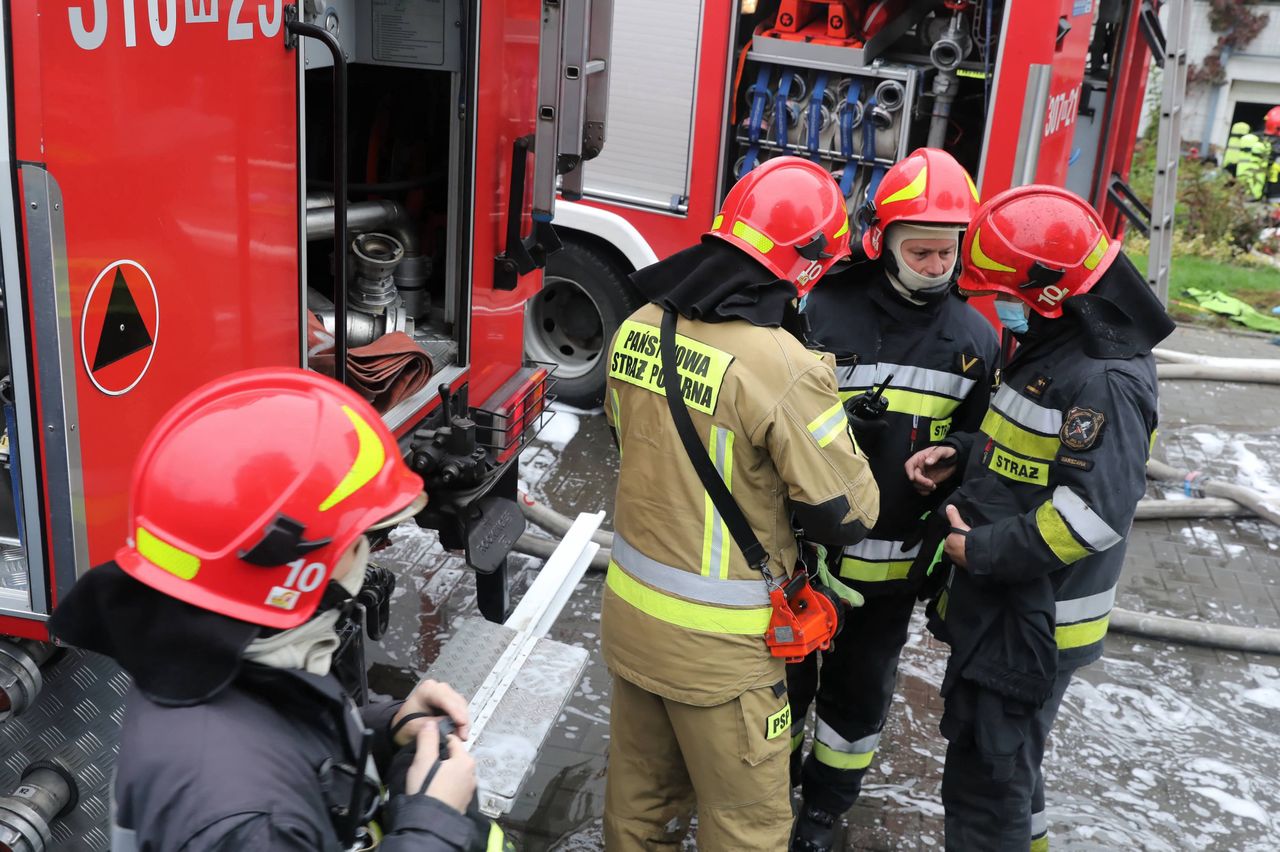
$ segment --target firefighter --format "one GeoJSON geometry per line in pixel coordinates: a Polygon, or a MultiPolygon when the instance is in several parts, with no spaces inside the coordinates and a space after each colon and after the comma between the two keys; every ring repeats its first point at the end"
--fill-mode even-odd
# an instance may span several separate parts
{"type": "Polygon", "coordinates": [[[1222,160],[1222,167],[1234,177],[1241,158],[1241,137],[1251,132],[1249,124],[1243,121],[1237,121],[1231,126],[1229,137],[1227,141],[1222,160]]]}
{"type": "Polygon", "coordinates": [[[1237,181],[1243,188],[1247,197],[1252,200],[1261,199],[1270,158],[1270,145],[1251,131],[1240,138],[1240,153],[1236,171],[1237,181]]]}
{"type": "Polygon", "coordinates": [[[861,239],[866,258],[833,276],[805,300],[813,345],[836,355],[840,396],[847,401],[893,377],[886,393],[887,412],[875,422],[852,417],[857,444],[867,453],[881,496],[881,515],[867,538],[834,554],[840,576],[868,599],[868,605],[851,613],[832,648],[822,654],[820,686],[817,654],[788,670],[797,736],[793,743],[792,784],[803,778],[803,803],[791,849],[830,850],[837,818],[856,802],[893,698],[898,659],[923,578],[907,576],[917,548],[906,545],[943,495],[918,496],[904,475],[903,464],[917,450],[941,441],[952,431],[975,431],[985,413],[1000,346],[991,324],[954,291],[960,235],[977,208],[977,190],[968,172],[945,151],[923,148],[888,169],[862,218],[869,226],[861,239]],[[817,688],[816,739],[801,771],[803,719],[817,688]]]}
{"type": "Polygon", "coordinates": [[[365,532],[400,522],[425,506],[421,479],[404,464],[395,439],[366,401],[333,380],[297,369],[262,369],[233,374],[195,391],[165,416],[150,435],[134,467],[128,540],[112,561],[86,572],[53,614],[51,631],[63,641],[113,657],[133,679],[123,722],[114,790],[113,851],[350,850],[377,830],[363,827],[378,811],[383,779],[395,790],[379,817],[383,851],[501,849],[502,835],[474,810],[475,765],[460,743],[468,726],[467,703],[447,685],[425,680],[406,701],[371,705],[358,712],[330,672],[340,618],[362,586],[369,547],[365,532]],[[447,717],[457,729],[441,751],[436,718],[447,717]]]}
{"type": "Polygon", "coordinates": [[[633,281],[650,302],[626,319],[612,341],[605,408],[621,452],[614,544],[603,605],[602,643],[613,686],[604,828],[606,849],[679,848],[696,804],[699,850],[785,849],[792,823],[787,764],[791,726],[783,658],[773,654],[765,636],[773,614],[769,592],[795,569],[799,552],[791,521],[794,513],[812,538],[838,547],[861,539],[876,520],[879,496],[866,460],[856,450],[837,391],[832,358],[808,351],[787,328],[797,328],[796,299],[848,252],[849,223],[840,189],[823,167],[797,157],[777,157],[749,172],[732,189],[701,243],[634,274],[633,281]],[[735,541],[739,536],[709,496],[669,410],[658,353],[660,327],[675,328],[683,403],[696,430],[697,452],[707,453],[767,558],[750,565],[735,541]]]}
{"type": "Polygon", "coordinates": [[[981,205],[964,237],[959,287],[968,294],[991,293],[1019,311],[1001,310],[1002,322],[1020,341],[978,432],[952,435],[940,446],[922,450],[907,461],[907,475],[922,492],[933,492],[955,475],[962,479],[924,543],[926,549],[943,543],[948,582],[930,609],[930,630],[952,647],[942,687],[944,706],[941,730],[948,743],[942,788],[947,850],[1048,850],[1042,765],[1046,739],[1073,672],[1100,657],[1131,523],[1145,488],[1145,469],[1157,423],[1157,381],[1152,349],[1174,326],[1138,272],[1106,234],[1099,215],[1080,198],[1058,187],[1032,185],[1006,190],[981,205]]]}
{"type": "Polygon", "coordinates": [[[1280,196],[1280,106],[1275,106],[1266,113],[1264,125],[1264,140],[1269,143],[1270,149],[1267,154],[1268,160],[1264,198],[1271,199],[1280,196]]]}

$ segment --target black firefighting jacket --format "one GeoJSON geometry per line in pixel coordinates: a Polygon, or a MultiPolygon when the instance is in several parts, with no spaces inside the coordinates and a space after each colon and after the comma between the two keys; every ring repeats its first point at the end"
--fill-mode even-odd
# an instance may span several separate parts
{"type": "MultiPolygon", "coordinates": [[[[208,701],[190,706],[164,706],[153,702],[135,688],[128,697],[114,792],[113,852],[337,852],[341,850],[331,808],[349,804],[353,783],[364,783],[376,797],[379,783],[354,772],[364,727],[374,731],[371,755],[384,779],[394,750],[388,726],[400,702],[377,704],[358,714],[334,678],[247,664],[235,682],[208,701]]],[[[452,852],[487,848],[486,826],[431,797],[401,794],[392,797],[382,813],[383,851],[452,852]]]]}
{"type": "Polygon", "coordinates": [[[881,514],[865,540],[845,548],[840,563],[840,577],[866,595],[912,592],[906,573],[920,549],[918,529],[922,517],[942,500],[947,491],[925,497],[917,494],[906,478],[903,464],[915,452],[945,439],[950,433],[977,430],[986,410],[1000,345],[991,324],[953,291],[939,301],[921,306],[908,302],[893,289],[879,261],[864,260],[823,281],[806,299],[804,313],[810,328],[809,345],[836,354],[840,397],[846,401],[893,376],[884,396],[888,403],[884,427],[873,441],[860,441],[860,449],[867,453],[881,496],[881,514]]]}
{"type": "Polygon", "coordinates": [[[1145,469],[1157,424],[1157,378],[1151,347],[1173,329],[1169,319],[1126,258],[1121,254],[1092,293],[1068,299],[1064,316],[1051,321],[1032,316],[1031,329],[1007,367],[978,432],[947,438],[959,451],[963,483],[949,499],[973,528],[966,540],[967,569],[953,568],[948,589],[937,600],[940,636],[953,644],[953,664],[973,664],[998,680],[998,669],[1016,677],[1044,668],[1044,661],[1025,658],[1038,653],[1037,631],[1056,645],[1059,670],[1091,663],[1100,656],[1137,502],[1145,492],[1145,469]],[[974,612],[991,606],[1005,610],[1000,614],[974,612]],[[1010,624],[1024,639],[1009,641],[1010,624]]]}

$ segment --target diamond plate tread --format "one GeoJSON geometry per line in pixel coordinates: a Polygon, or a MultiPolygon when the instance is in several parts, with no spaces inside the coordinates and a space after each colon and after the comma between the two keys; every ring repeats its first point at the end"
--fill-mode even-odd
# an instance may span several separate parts
{"type": "MultiPolygon", "coordinates": [[[[588,651],[546,639],[539,639],[472,748],[480,781],[482,809],[490,813],[508,812],[522,784],[531,772],[547,736],[565,708],[587,664],[588,651]]],[[[517,633],[510,628],[470,617],[460,622],[454,636],[445,644],[425,676],[450,684],[469,701],[492,671],[504,651],[517,633]]]]}
{"type": "Polygon", "coordinates": [[[35,704],[20,715],[0,725],[0,795],[17,787],[22,771],[33,761],[57,758],[67,765],[77,780],[80,798],[79,805],[69,816],[54,823],[52,848],[64,852],[108,852],[110,845],[108,833],[110,787],[124,708],[124,698],[131,681],[109,658],[69,648],[57,662],[43,670],[44,687],[35,704]]]}
{"type": "Polygon", "coordinates": [[[587,664],[589,653],[584,649],[540,638],[480,735],[471,752],[477,763],[482,810],[494,815],[507,812],[511,809],[522,785],[532,772],[538,756],[553,726],[559,719],[574,692],[587,664]]]}
{"type": "Polygon", "coordinates": [[[467,618],[459,621],[455,635],[446,642],[426,673],[426,677],[447,683],[469,700],[475,694],[496,665],[503,652],[518,633],[513,629],[477,618],[467,618]]]}

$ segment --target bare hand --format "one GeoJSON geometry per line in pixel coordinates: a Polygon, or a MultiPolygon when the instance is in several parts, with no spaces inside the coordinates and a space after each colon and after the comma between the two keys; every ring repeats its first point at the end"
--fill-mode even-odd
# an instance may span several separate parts
{"type": "MultiPolygon", "coordinates": [[[[413,713],[427,713],[433,715],[447,715],[455,724],[459,739],[466,740],[469,733],[469,710],[467,702],[448,684],[428,679],[419,683],[392,719],[392,728],[406,715],[413,713]]],[[[408,744],[428,723],[429,719],[417,719],[408,723],[396,733],[395,744],[400,747],[408,744]]]]}
{"type": "MultiPolygon", "coordinates": [[[[952,532],[946,537],[944,547],[946,556],[956,565],[962,568],[967,568],[966,546],[967,542],[966,536],[958,532],[952,532]]],[[[950,526],[954,529],[968,532],[971,528],[962,518],[954,505],[946,505],[946,515],[950,526]]]]}
{"type": "Polygon", "coordinates": [[[424,724],[419,729],[417,736],[416,754],[406,776],[406,790],[410,795],[422,793],[427,796],[438,800],[461,813],[467,810],[477,787],[474,758],[464,749],[461,741],[454,734],[448,737],[448,759],[439,762],[439,732],[435,721],[423,720],[424,724]],[[438,761],[440,765],[424,794],[422,788],[429,771],[438,761]]]}
{"type": "Polygon", "coordinates": [[[905,464],[905,472],[908,479],[919,494],[926,495],[935,491],[938,485],[954,474],[956,469],[955,448],[948,446],[933,446],[915,453],[905,464]]]}

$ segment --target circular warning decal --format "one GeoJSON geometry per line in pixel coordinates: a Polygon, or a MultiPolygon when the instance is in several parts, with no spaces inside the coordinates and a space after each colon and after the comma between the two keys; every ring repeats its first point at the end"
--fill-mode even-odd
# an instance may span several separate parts
{"type": "Polygon", "coordinates": [[[159,329],[159,311],[156,287],[145,267],[132,260],[117,260],[100,272],[88,292],[81,317],[81,355],[89,380],[104,394],[116,396],[128,393],[141,381],[152,363],[159,329]]]}

